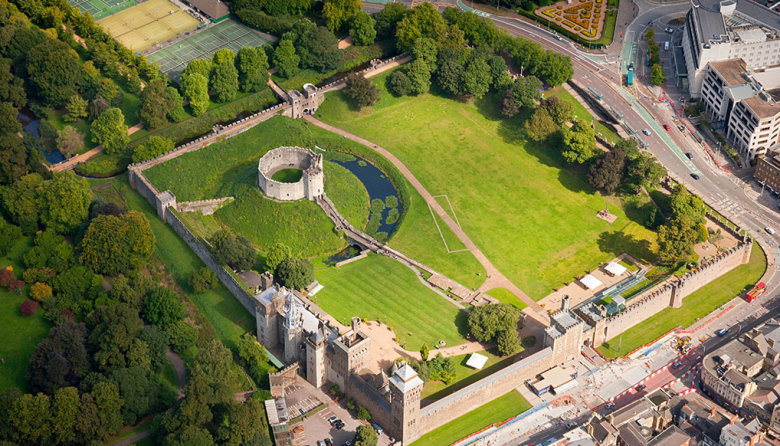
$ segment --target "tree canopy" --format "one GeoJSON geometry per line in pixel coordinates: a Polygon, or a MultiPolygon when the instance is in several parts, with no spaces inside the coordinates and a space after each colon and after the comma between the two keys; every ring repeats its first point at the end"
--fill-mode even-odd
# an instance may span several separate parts
{"type": "Polygon", "coordinates": [[[239,73],[235,65],[235,53],[226,47],[215,52],[213,56],[213,66],[209,86],[214,95],[216,102],[226,102],[232,100],[238,91],[239,85],[239,73]]]}
{"type": "Polygon", "coordinates": [[[27,53],[27,74],[38,95],[47,105],[58,108],[64,106],[70,98],[78,94],[78,85],[81,80],[81,68],[79,59],[75,51],[63,42],[51,39],[46,39],[34,47],[27,53]]]}
{"type": "Polygon", "coordinates": [[[355,14],[351,20],[349,33],[353,38],[353,42],[357,45],[365,46],[373,44],[377,34],[375,21],[369,14],[361,10],[355,14]]]}
{"type": "Polygon", "coordinates": [[[563,127],[562,132],[562,138],[563,148],[562,155],[567,162],[574,164],[583,164],[594,158],[596,145],[595,131],[589,124],[582,121],[577,121],[571,128],[563,127]]]}
{"type": "Polygon", "coordinates": [[[130,139],[127,133],[128,129],[125,123],[125,118],[122,112],[119,108],[109,108],[98,117],[91,125],[91,129],[93,142],[103,145],[106,149],[107,153],[116,153],[125,149],[130,139]]]}
{"type": "Polygon", "coordinates": [[[208,78],[199,73],[194,73],[185,77],[182,82],[182,86],[185,100],[187,100],[192,111],[195,116],[201,116],[207,109],[209,104],[208,83],[208,78]]]}
{"type": "Polygon", "coordinates": [[[110,215],[99,215],[92,220],[79,246],[80,252],[79,258],[82,263],[97,273],[113,275],[126,272],[144,264],[153,253],[155,248],[155,238],[148,220],[145,215],[137,211],[132,210],[118,216],[110,215]]]}
{"type": "Polygon", "coordinates": [[[608,194],[614,193],[621,184],[625,174],[626,164],[626,154],[620,148],[614,148],[600,158],[590,167],[588,175],[588,181],[591,186],[608,194]]]}
{"type": "Polygon", "coordinates": [[[246,46],[240,49],[238,53],[236,62],[238,70],[241,89],[244,92],[254,92],[262,90],[266,85],[269,79],[268,70],[269,66],[267,56],[264,50],[260,47],[254,48],[246,46]]]}
{"type": "Polygon", "coordinates": [[[359,74],[352,74],[347,78],[345,88],[342,90],[346,97],[352,101],[358,109],[375,104],[380,99],[380,91],[371,81],[359,74]]]}
{"type": "Polygon", "coordinates": [[[284,285],[290,288],[300,290],[304,288],[314,281],[314,271],[312,263],[305,259],[290,257],[281,262],[276,269],[276,278],[284,285]]]}
{"type": "MultiPolygon", "coordinates": [[[[512,331],[517,336],[517,327],[520,316],[520,310],[514,306],[509,304],[491,304],[474,308],[468,318],[468,325],[471,333],[479,342],[495,342],[499,340],[503,332],[512,331]]],[[[516,352],[510,348],[516,346],[512,341],[512,334],[506,334],[502,343],[510,350],[500,350],[502,355],[506,355],[516,352]]]]}

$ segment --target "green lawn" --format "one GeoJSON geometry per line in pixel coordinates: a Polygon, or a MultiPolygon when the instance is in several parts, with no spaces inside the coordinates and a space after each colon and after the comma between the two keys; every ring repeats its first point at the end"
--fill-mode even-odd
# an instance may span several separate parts
{"type": "Polygon", "coordinates": [[[504,288],[495,288],[490,290],[485,293],[499,301],[499,302],[513,305],[519,309],[524,309],[527,305],[522,301],[512,292],[504,288]]]}
{"type": "Polygon", "coordinates": [[[519,414],[531,408],[531,404],[515,389],[508,393],[426,434],[411,444],[415,446],[438,446],[449,445],[463,438],[492,424],[506,420],[519,414]]]}
{"type": "MultiPolygon", "coordinates": [[[[621,253],[628,252],[640,261],[648,263],[654,261],[655,234],[642,226],[652,205],[646,197],[609,198],[609,210],[618,217],[612,225],[597,218],[595,213],[604,208],[605,199],[595,193],[585,180],[585,170],[566,166],[557,149],[524,142],[518,129],[523,117],[508,121],[500,117],[496,110],[497,97],[492,96],[475,103],[455,100],[433,94],[412,98],[393,98],[383,86],[388,75],[381,75],[373,80],[383,90],[380,100],[375,106],[359,111],[352,111],[341,92],[330,93],[317,113],[321,119],[379,144],[397,155],[432,195],[447,195],[463,229],[502,272],[533,298],[537,299],[621,253]]],[[[455,278],[477,278],[472,263],[457,264],[450,259],[458,254],[447,254],[435,225],[430,227],[431,215],[424,203],[407,217],[407,221],[390,244],[402,251],[455,278]],[[445,259],[449,263],[446,268],[440,262],[445,259]]]]}
{"type": "Polygon", "coordinates": [[[291,168],[289,169],[282,169],[276,172],[272,176],[272,180],[287,183],[295,183],[299,181],[302,177],[303,172],[299,169],[291,168]]]}
{"type": "MultiPolygon", "coordinates": [[[[514,361],[513,357],[501,357],[489,351],[481,351],[477,353],[488,357],[486,364],[480,371],[466,366],[466,363],[470,356],[470,354],[456,356],[452,358],[456,364],[456,376],[452,383],[448,385],[440,381],[432,381],[426,382],[422,392],[422,398],[433,399],[433,400],[440,399],[477,381],[513,363],[514,361]]],[[[429,357],[433,358],[436,354],[436,350],[432,350],[429,357]]]]}
{"type": "Polygon", "coordinates": [[[327,195],[336,205],[339,211],[354,227],[362,230],[368,221],[370,205],[368,192],[359,179],[346,168],[334,162],[324,162],[325,182],[325,191],[327,195]]]}
{"type": "Polygon", "coordinates": [[[216,331],[217,336],[229,347],[233,347],[242,334],[255,328],[255,320],[226,288],[220,284],[215,290],[200,294],[192,292],[187,282],[190,275],[205,265],[168,225],[160,220],[148,202],[129,186],[127,175],[123,175],[111,181],[116,191],[124,200],[129,208],[143,212],[149,220],[156,239],[156,254],[176,281],[188,298],[192,300],[216,331]]]}
{"type": "MultiPolygon", "coordinates": [[[[23,316],[18,310],[26,298],[29,287],[26,287],[22,296],[10,292],[5,288],[0,288],[0,337],[3,341],[3,345],[0,349],[0,357],[5,360],[0,366],[0,393],[11,387],[16,387],[23,392],[27,391],[27,385],[26,374],[30,357],[38,343],[46,337],[51,324],[43,319],[43,310],[39,309],[38,314],[31,316],[23,316]]],[[[0,257],[0,268],[5,268],[10,265],[19,279],[23,270],[19,260],[22,254],[31,247],[31,237],[20,238],[6,257],[0,257]]]]}
{"type": "Polygon", "coordinates": [[[682,308],[667,308],[631,328],[618,337],[611,339],[597,349],[606,357],[616,357],[623,356],[641,346],[654,340],[677,327],[687,327],[738,295],[747,287],[754,285],[760,278],[766,270],[766,257],[758,244],[754,244],[749,262],[736,268],[684,298],[682,308]]]}
{"type": "Polygon", "coordinates": [[[613,144],[616,143],[619,138],[614,132],[597,120],[595,120],[588,110],[580,103],[565,89],[559,86],[547,92],[545,97],[555,96],[562,100],[572,103],[574,107],[574,115],[577,120],[584,121],[589,123],[594,120],[596,133],[606,140],[613,144]]]}
{"type": "Polygon", "coordinates": [[[337,268],[333,267],[315,270],[316,278],[325,288],[316,295],[316,303],[340,322],[347,324],[352,316],[356,316],[374,321],[379,320],[393,328],[402,345],[409,350],[418,350],[425,341],[431,347],[443,339],[449,347],[464,342],[467,315],[443,297],[430,290],[418,280],[411,270],[395,260],[382,256],[371,254],[366,258],[337,268]]]}

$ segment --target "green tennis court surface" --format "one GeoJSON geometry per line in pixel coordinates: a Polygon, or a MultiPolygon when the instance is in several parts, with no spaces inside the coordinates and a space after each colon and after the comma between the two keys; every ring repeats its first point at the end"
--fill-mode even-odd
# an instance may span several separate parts
{"type": "Polygon", "coordinates": [[[80,9],[83,12],[89,12],[96,21],[106,17],[138,4],[137,0],[68,0],[69,4],[80,9]]]}
{"type": "Polygon", "coordinates": [[[190,60],[200,58],[209,59],[218,49],[229,48],[236,52],[243,46],[258,47],[270,43],[256,32],[232,19],[229,19],[197,33],[179,42],[148,55],[147,57],[150,62],[159,64],[162,71],[176,81],[190,60]]]}

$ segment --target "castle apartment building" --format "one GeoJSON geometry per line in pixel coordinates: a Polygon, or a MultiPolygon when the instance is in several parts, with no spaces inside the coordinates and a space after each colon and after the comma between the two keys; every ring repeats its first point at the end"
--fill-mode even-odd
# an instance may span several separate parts
{"type": "Polygon", "coordinates": [[[703,386],[713,399],[726,407],[749,417],[756,417],[763,423],[769,424],[776,414],[777,407],[780,403],[780,324],[775,320],[770,320],[764,325],[744,334],[705,356],[702,362],[701,377],[703,386]]]}
{"type": "Polygon", "coordinates": [[[700,98],[707,63],[742,58],[749,69],[765,68],[780,64],[780,14],[750,0],[692,0],[690,9],[686,16],[683,32],[682,48],[687,72],[690,98],[700,98]]]}
{"type": "Polygon", "coordinates": [[[723,130],[728,140],[748,159],[752,159],[767,152],[769,148],[780,143],[780,97],[780,67],[765,69],[749,70],[744,59],[732,59],[707,63],[701,86],[701,98],[706,112],[715,127],[723,130]]]}

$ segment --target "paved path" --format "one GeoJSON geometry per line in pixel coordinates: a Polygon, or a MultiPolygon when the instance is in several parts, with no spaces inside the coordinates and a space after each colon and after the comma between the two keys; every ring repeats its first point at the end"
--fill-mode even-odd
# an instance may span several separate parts
{"type": "Polygon", "coordinates": [[[143,439],[148,437],[152,434],[151,430],[146,430],[131,437],[122,440],[115,443],[111,443],[111,446],[128,446],[134,444],[143,439]]]}
{"type": "Polygon", "coordinates": [[[186,369],[184,361],[176,354],[171,350],[169,348],[166,352],[166,357],[170,360],[173,367],[176,373],[177,377],[179,392],[179,396],[180,398],[184,396],[184,388],[186,384],[186,369]]]}
{"type": "Polygon", "coordinates": [[[529,313],[545,325],[549,325],[548,318],[542,307],[538,304],[501,273],[459,226],[424,187],[420,182],[402,162],[395,155],[370,141],[325,123],[307,115],[303,118],[317,126],[350,139],[371,148],[391,161],[394,165],[421,195],[426,202],[456,235],[459,239],[483,266],[487,274],[487,280],[480,286],[479,291],[486,291],[496,287],[506,288],[520,298],[533,311],[529,313]]]}
{"type": "MultiPolygon", "coordinates": [[[[98,146],[84,153],[75,156],[65,161],[52,165],[46,167],[53,172],[58,172],[74,168],[78,164],[84,162],[96,156],[104,151],[106,149],[101,145],[98,146]]],[[[140,123],[128,128],[127,134],[130,135],[142,129],[143,125],[140,123]]]]}

